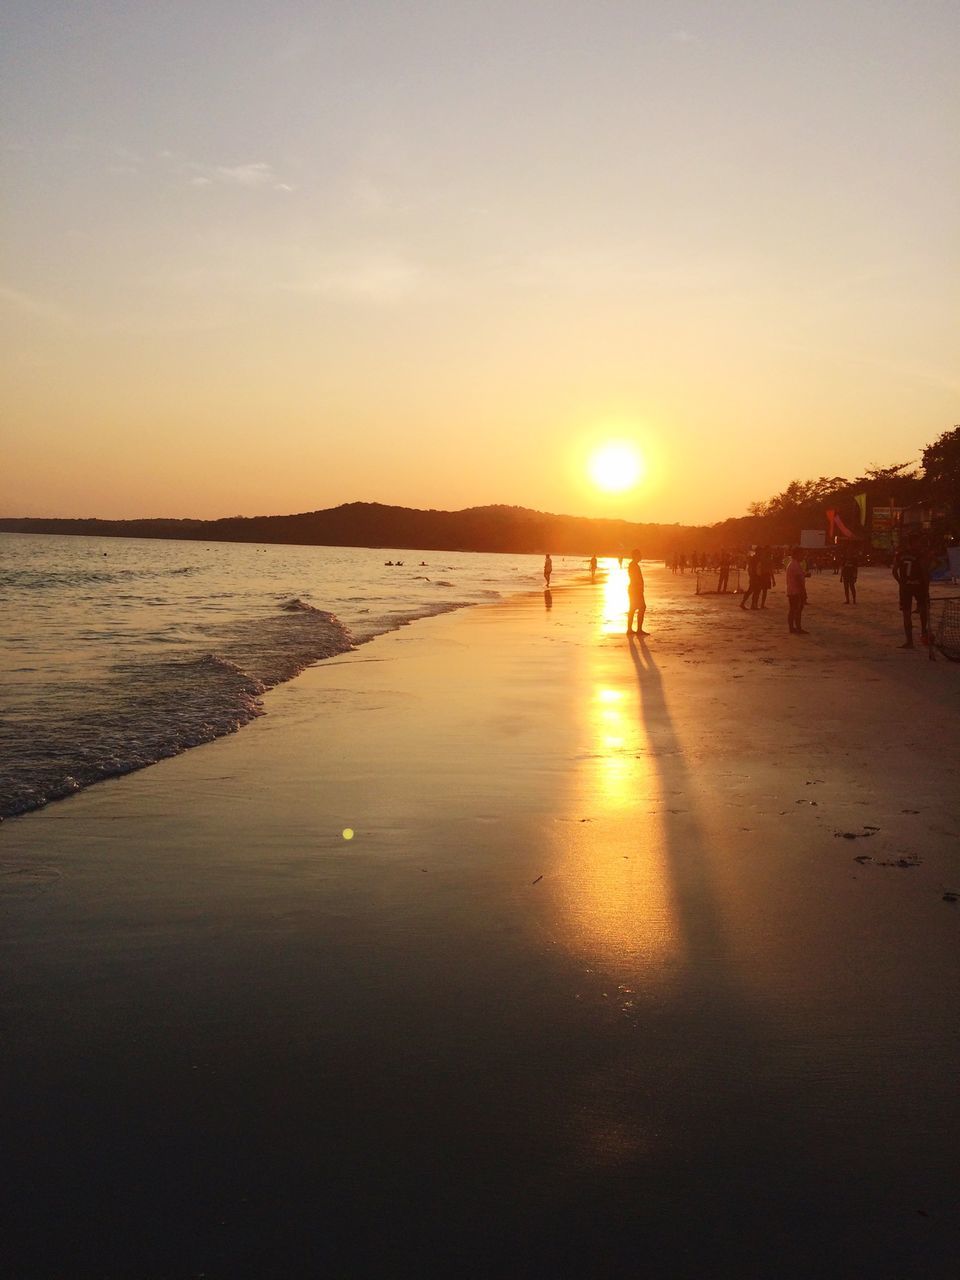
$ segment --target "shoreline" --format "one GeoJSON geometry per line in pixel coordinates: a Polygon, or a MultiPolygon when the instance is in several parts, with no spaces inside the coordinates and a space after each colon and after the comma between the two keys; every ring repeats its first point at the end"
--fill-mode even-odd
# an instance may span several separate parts
{"type": "MultiPolygon", "coordinates": [[[[487,603],[489,599],[409,600],[375,618],[366,608],[347,621],[340,615],[347,601],[335,601],[332,610],[290,595],[282,604],[278,595],[273,603],[274,648],[251,654],[246,636],[239,640],[228,624],[225,633],[171,656],[156,650],[136,670],[141,687],[130,687],[131,663],[126,668],[127,684],[118,679],[99,688],[100,707],[117,720],[108,739],[97,748],[70,753],[70,739],[54,744],[45,740],[43,722],[18,726],[21,732],[44,748],[33,760],[34,770],[13,768],[0,781],[0,823],[80,794],[91,786],[135,772],[237,732],[265,713],[264,695],[332,655],[361,646],[380,635],[428,618],[487,603]],[[137,707],[154,692],[154,681],[165,672],[172,690],[166,706],[155,706],[152,724],[137,723],[137,707]],[[290,629],[296,625],[304,634],[293,638],[296,652],[291,652],[290,629]],[[52,771],[49,764],[62,755],[64,763],[52,771]],[[296,615],[284,622],[282,615],[296,615]]],[[[507,598],[518,593],[514,585],[480,591],[484,597],[507,598]]],[[[252,610],[239,625],[266,629],[267,621],[252,610]]],[[[77,742],[85,738],[85,725],[80,721],[70,726],[77,742]]],[[[11,728],[6,745],[14,760],[17,745],[11,728]]],[[[415,576],[411,590],[416,595],[417,583],[430,580],[415,576]]],[[[453,589],[455,584],[440,580],[437,586],[453,589]]]]}
{"type": "Polygon", "coordinates": [[[0,827],[5,1021],[17,1105],[10,1117],[7,1259],[13,1273],[276,1275],[338,1270],[347,1274],[624,1275],[642,1258],[668,1275],[948,1276],[956,1258],[956,1006],[959,909],[942,896],[960,885],[960,824],[953,780],[960,671],[893,648],[899,626],[893,582],[863,573],[858,614],[834,601],[834,578],[811,579],[810,637],[788,637],[783,599],[758,617],[654,570],[647,578],[649,642],[630,642],[604,584],[558,587],[550,610],[534,595],[437,616],[317,665],[267,694],[269,713],[236,733],[0,827]]]}

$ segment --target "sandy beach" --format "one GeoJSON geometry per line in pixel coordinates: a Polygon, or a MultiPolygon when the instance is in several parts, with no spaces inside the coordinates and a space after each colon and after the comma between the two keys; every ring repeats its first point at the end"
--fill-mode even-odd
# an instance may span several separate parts
{"type": "Polygon", "coordinates": [[[742,614],[734,597],[695,596],[692,578],[648,571],[647,643],[625,639],[620,581],[580,585],[479,607],[415,623],[320,665],[266,695],[266,715],[237,734],[0,826],[3,1042],[7,1081],[3,1244],[8,1276],[377,1276],[956,1277],[960,1263],[958,1032],[960,895],[960,665],[905,651],[890,572],[862,569],[854,608],[831,573],[811,579],[806,636],[788,636],[782,581],[763,612],[742,614]]]}

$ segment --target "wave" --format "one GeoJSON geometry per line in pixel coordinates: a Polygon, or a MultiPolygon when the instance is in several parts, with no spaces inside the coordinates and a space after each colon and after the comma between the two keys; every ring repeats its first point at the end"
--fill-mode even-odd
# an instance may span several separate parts
{"type": "Polygon", "coordinates": [[[118,663],[97,688],[87,683],[63,690],[56,716],[30,723],[10,718],[0,725],[0,818],[24,813],[102,780],[128,773],[234,731],[263,713],[262,694],[297,675],[312,663],[352,649],[354,640],[338,618],[299,601],[280,616],[241,620],[226,629],[214,652],[196,652],[172,659],[118,663]]]}
{"type": "Polygon", "coordinates": [[[194,575],[202,570],[200,565],[191,565],[168,568],[152,569],[51,569],[0,569],[0,589],[25,590],[51,590],[89,586],[102,586],[137,581],[194,575]]]}
{"type": "Polygon", "coordinates": [[[288,601],[280,606],[284,611],[291,612],[322,613],[323,612],[298,597],[288,601]]]}

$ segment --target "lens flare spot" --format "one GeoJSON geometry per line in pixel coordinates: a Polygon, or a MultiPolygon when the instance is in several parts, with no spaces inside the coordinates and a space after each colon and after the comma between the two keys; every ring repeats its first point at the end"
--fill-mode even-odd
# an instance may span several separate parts
{"type": "Polygon", "coordinates": [[[342,830],[342,838],[347,841],[353,840],[355,833],[353,829],[348,827],[342,830]]]}

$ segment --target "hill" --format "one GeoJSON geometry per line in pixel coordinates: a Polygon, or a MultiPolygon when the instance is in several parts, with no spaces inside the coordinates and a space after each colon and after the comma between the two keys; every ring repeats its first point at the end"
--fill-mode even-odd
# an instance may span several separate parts
{"type": "Polygon", "coordinates": [[[431,550],[461,550],[491,552],[617,555],[638,546],[646,556],[658,557],[674,546],[692,549],[695,543],[709,545],[708,531],[698,527],[644,523],[551,514],[520,507],[498,505],[470,508],[460,511],[425,510],[358,502],[301,514],[228,518],[215,520],[171,519],[126,520],[15,518],[0,519],[1,532],[281,544],[380,547],[431,550]]]}

